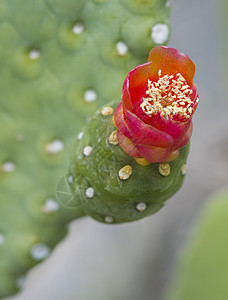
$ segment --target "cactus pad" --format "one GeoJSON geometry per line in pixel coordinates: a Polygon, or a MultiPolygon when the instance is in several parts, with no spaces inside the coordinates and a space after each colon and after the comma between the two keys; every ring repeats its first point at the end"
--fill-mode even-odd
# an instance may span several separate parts
{"type": "Polygon", "coordinates": [[[66,224],[71,220],[85,214],[81,209],[69,210],[57,203],[55,194],[56,184],[68,166],[68,158],[75,136],[80,130],[86,119],[94,112],[96,107],[101,105],[109,99],[114,99],[120,96],[123,79],[129,69],[144,61],[149,50],[159,43],[166,43],[169,35],[169,10],[165,0],[128,1],[82,0],[35,0],[1,0],[0,5],[0,39],[2,47],[0,53],[0,124],[1,128],[0,143],[0,189],[1,193],[0,234],[1,238],[0,251],[0,298],[18,290],[17,282],[30,267],[47,257],[51,250],[66,234],[66,224]]]}

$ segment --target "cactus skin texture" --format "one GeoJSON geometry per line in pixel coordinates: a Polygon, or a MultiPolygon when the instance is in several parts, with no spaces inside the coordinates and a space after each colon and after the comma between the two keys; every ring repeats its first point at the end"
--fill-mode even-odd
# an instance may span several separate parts
{"type": "Polygon", "coordinates": [[[169,26],[169,8],[164,0],[148,0],[144,1],[134,0],[64,0],[1,0],[0,5],[0,40],[2,46],[0,52],[0,195],[0,298],[16,292],[21,278],[28,269],[44,259],[54,247],[67,233],[67,225],[69,221],[84,215],[83,209],[71,210],[57,204],[55,192],[57,182],[66,171],[69,155],[75,136],[79,132],[89,116],[109,99],[119,98],[123,80],[129,70],[145,60],[149,50],[158,44],[167,43],[169,26]],[[92,90],[88,97],[91,102],[85,102],[84,95],[87,90],[92,90]],[[120,40],[128,46],[128,52],[121,42],[117,52],[117,44],[120,40]],[[164,35],[157,34],[159,28],[164,28],[164,35]]]}
{"type": "MultiPolygon", "coordinates": [[[[109,223],[118,223],[135,221],[152,214],[156,212],[163,206],[165,201],[177,192],[182,185],[185,175],[184,171],[189,150],[189,143],[181,149],[178,158],[168,163],[153,163],[147,166],[141,166],[131,157],[124,153],[118,144],[112,143],[116,139],[109,138],[116,129],[113,124],[112,115],[102,115],[102,108],[94,116],[85,130],[82,138],[77,143],[71,170],[74,180],[72,189],[75,190],[78,201],[74,206],[82,205],[85,212],[100,222],[109,223]]],[[[120,101],[117,101],[108,106],[115,109],[120,101]]]]}

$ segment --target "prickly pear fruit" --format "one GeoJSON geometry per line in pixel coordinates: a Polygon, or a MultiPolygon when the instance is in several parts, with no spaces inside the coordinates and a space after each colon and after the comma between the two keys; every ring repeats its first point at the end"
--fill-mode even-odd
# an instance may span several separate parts
{"type": "Polygon", "coordinates": [[[78,200],[75,205],[83,208],[86,213],[101,222],[110,223],[118,223],[134,221],[155,213],[163,206],[165,201],[178,191],[182,184],[185,176],[186,162],[189,150],[189,143],[180,149],[179,156],[174,160],[168,163],[152,163],[146,166],[139,165],[135,159],[126,154],[119,145],[116,134],[116,129],[112,121],[113,111],[120,102],[116,101],[98,111],[92,119],[85,130],[81,139],[77,142],[76,149],[71,167],[71,173],[74,179],[72,186],[78,200]]]}
{"type": "Polygon", "coordinates": [[[116,101],[98,111],[79,140],[75,153],[71,171],[74,179],[73,188],[78,199],[77,206],[80,201],[85,212],[101,222],[116,223],[134,221],[158,211],[167,199],[177,192],[183,182],[186,168],[186,161],[189,149],[189,141],[192,131],[191,119],[198,104],[198,93],[193,81],[195,66],[189,57],[172,48],[164,47],[156,47],[150,52],[149,63],[138,66],[129,73],[123,85],[122,102],[116,101]],[[150,90],[146,89],[149,84],[150,90]]]}

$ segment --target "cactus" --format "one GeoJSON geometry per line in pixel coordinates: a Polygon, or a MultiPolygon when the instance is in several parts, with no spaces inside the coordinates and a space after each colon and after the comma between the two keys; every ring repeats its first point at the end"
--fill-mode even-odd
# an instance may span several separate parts
{"type": "Polygon", "coordinates": [[[182,186],[186,171],[186,162],[189,149],[189,143],[181,149],[178,158],[168,163],[155,163],[145,166],[138,164],[134,158],[126,154],[121,148],[116,137],[116,129],[112,121],[112,112],[120,102],[115,101],[108,106],[103,108],[97,112],[85,130],[83,136],[77,143],[71,167],[71,173],[74,179],[71,185],[72,190],[76,192],[74,204],[69,203],[69,205],[79,208],[83,207],[84,211],[89,215],[101,222],[113,224],[138,220],[158,211],[164,204],[165,200],[171,197],[182,186]]]}
{"type": "Polygon", "coordinates": [[[102,108],[91,121],[83,134],[79,134],[79,139],[73,159],[70,176],[74,178],[71,189],[75,192],[74,203],[76,207],[83,207],[84,211],[99,221],[109,223],[117,223],[134,221],[158,211],[167,199],[171,197],[182,185],[186,168],[186,163],[189,147],[189,141],[192,131],[192,117],[197,107],[199,99],[197,89],[193,82],[195,67],[189,57],[172,48],[164,47],[156,47],[150,53],[148,62],[133,69],[128,75],[123,85],[122,96],[122,101],[116,101],[110,105],[102,108]],[[143,104],[147,100],[146,111],[143,104]],[[151,91],[146,90],[148,84],[151,91]]]}
{"type": "Polygon", "coordinates": [[[119,98],[123,80],[129,70],[140,63],[144,62],[150,48],[167,42],[169,35],[169,9],[167,0],[148,0],[144,1],[132,0],[107,1],[103,0],[68,0],[64,1],[44,0],[1,0],[0,5],[0,39],[2,47],[0,53],[0,124],[1,128],[0,143],[0,188],[1,194],[0,237],[0,298],[16,292],[23,276],[28,269],[44,259],[67,232],[67,222],[85,214],[84,209],[70,210],[58,204],[55,194],[56,184],[67,168],[69,155],[75,136],[97,107],[112,99],[119,98]]]}

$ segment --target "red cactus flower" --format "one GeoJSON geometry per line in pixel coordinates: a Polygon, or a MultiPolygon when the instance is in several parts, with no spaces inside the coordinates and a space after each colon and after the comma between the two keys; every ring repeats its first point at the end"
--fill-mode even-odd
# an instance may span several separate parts
{"type": "Polygon", "coordinates": [[[122,100],[115,112],[114,117],[115,124],[117,128],[117,136],[119,144],[123,151],[135,158],[139,162],[142,157],[148,163],[171,161],[179,155],[179,149],[185,145],[190,139],[192,132],[192,117],[197,107],[199,99],[197,90],[193,80],[195,69],[195,65],[187,55],[180,53],[177,49],[161,46],[159,46],[151,50],[147,63],[138,66],[128,73],[123,85],[122,94],[122,100]]]}

